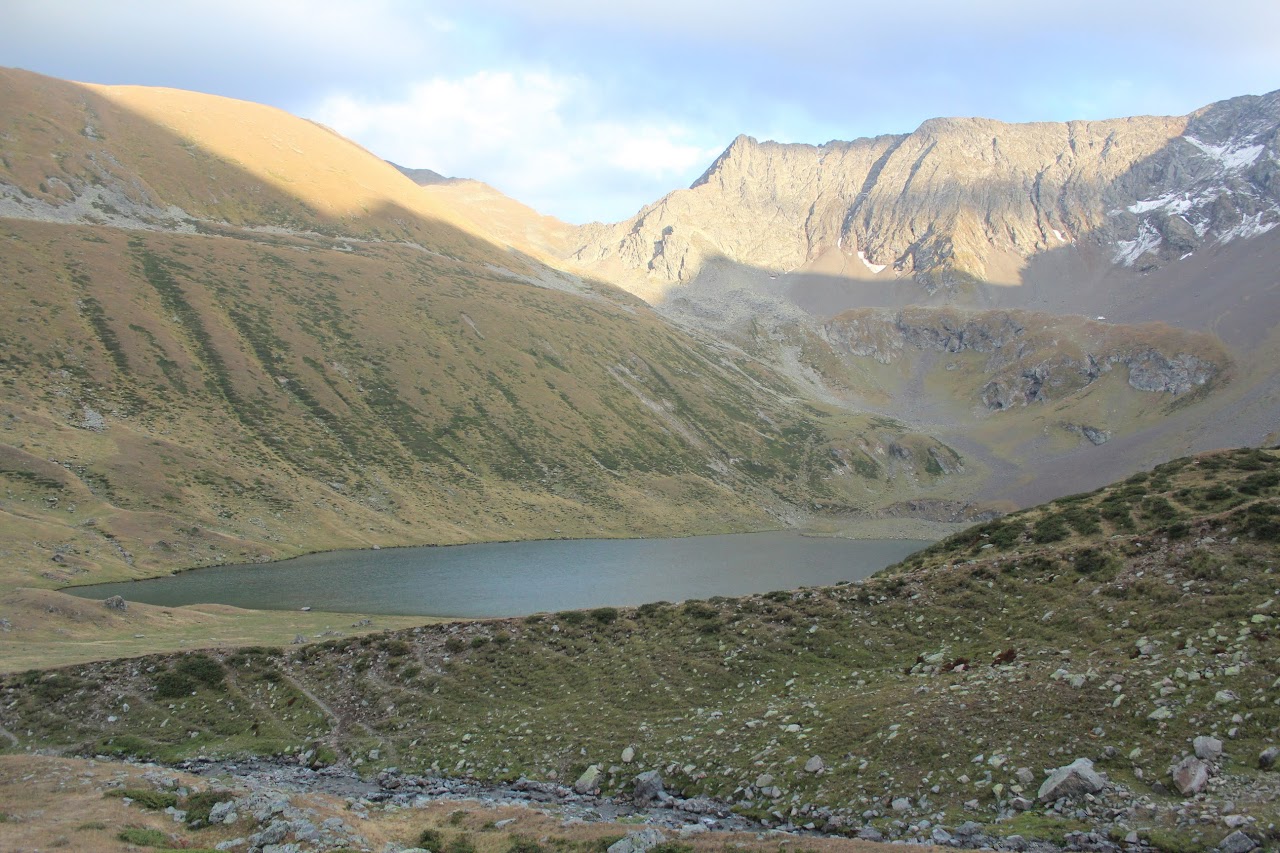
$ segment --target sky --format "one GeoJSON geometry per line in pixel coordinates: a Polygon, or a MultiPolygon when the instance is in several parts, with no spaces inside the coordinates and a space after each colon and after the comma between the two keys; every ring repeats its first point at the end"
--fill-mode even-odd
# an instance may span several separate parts
{"type": "Polygon", "coordinates": [[[1048,3],[1037,0],[739,0],[735,2],[594,0],[110,0],[4,0],[0,64],[85,82],[176,87],[260,102],[321,122],[398,164],[482,180],[540,211],[574,223],[623,220],[671,190],[691,184],[737,135],[809,144],[910,131],[933,116],[982,116],[1012,122],[1107,118],[1139,114],[1181,115],[1219,99],[1280,89],[1280,3],[1275,0],[1082,0],[1048,3]]]}

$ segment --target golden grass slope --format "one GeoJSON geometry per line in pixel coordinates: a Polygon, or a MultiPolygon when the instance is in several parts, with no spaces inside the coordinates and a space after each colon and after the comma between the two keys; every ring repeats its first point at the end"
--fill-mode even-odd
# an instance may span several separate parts
{"type": "Polygon", "coordinates": [[[681,534],[786,525],[819,504],[848,510],[950,486],[926,469],[927,438],[913,459],[890,458],[886,449],[905,434],[900,424],[801,403],[785,381],[737,352],[691,339],[630,298],[586,298],[531,285],[500,270],[401,245],[367,243],[345,252],[279,238],[274,245],[253,240],[6,220],[0,223],[0,270],[9,295],[0,318],[0,513],[4,514],[0,584],[38,586],[120,579],[210,563],[263,560],[336,547],[591,535],[681,534]]]}

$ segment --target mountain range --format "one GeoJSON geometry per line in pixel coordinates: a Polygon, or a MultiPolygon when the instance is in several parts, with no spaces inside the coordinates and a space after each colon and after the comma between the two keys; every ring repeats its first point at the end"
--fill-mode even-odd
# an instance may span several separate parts
{"type": "Polygon", "coordinates": [[[320,125],[259,105],[174,90],[77,84],[10,69],[0,73],[0,263],[9,293],[0,322],[6,582],[42,585],[123,578],[213,562],[272,559],[318,548],[564,536],[702,532],[770,526],[918,530],[1024,506],[1188,451],[1274,440],[1278,407],[1280,192],[1277,176],[1280,94],[1232,99],[1183,117],[1018,126],[981,119],[931,119],[913,133],[813,146],[736,139],[689,189],[674,191],[625,222],[571,227],[479,183],[388,163],[320,125]]]}

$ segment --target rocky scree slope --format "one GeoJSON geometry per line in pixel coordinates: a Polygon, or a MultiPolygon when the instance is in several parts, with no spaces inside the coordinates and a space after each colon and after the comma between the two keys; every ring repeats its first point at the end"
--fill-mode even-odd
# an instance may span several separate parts
{"type": "Polygon", "coordinates": [[[847,311],[820,326],[826,340],[842,352],[888,364],[917,352],[978,353],[988,356],[981,372],[988,379],[980,391],[981,403],[993,411],[1063,397],[1086,387],[1119,365],[1127,371],[1126,382],[1133,390],[1180,395],[1199,390],[1223,375],[1231,360],[1211,335],[1174,329],[1160,324],[1129,327],[1025,311],[967,312],[959,309],[918,307],[895,312],[877,309],[847,311]]]}
{"type": "Polygon", "coordinates": [[[598,270],[652,301],[695,279],[711,259],[777,272],[802,269],[827,256],[842,259],[821,269],[856,278],[912,277],[930,288],[971,281],[1017,284],[1026,261],[1039,254],[1074,247],[1104,254],[1110,261],[1144,271],[1177,259],[1201,247],[1264,233],[1280,222],[1280,92],[1219,102],[1182,117],[1139,117],[1087,122],[1008,124],[981,118],[931,118],[912,133],[813,145],[765,143],[741,135],[689,189],[675,191],[622,223],[582,227],[569,257],[589,270],[598,270]]]}
{"type": "Polygon", "coordinates": [[[1206,849],[1238,831],[1252,845],[1280,838],[1275,757],[1280,724],[1273,685],[1280,679],[1275,626],[1280,613],[1280,460],[1275,452],[1246,449],[1177,460],[1092,493],[1072,496],[969,529],[862,583],[753,596],[448,625],[291,648],[160,656],[12,676],[0,682],[0,724],[16,738],[12,747],[145,756],[162,759],[275,754],[312,766],[343,760],[365,770],[580,784],[582,791],[631,797],[637,773],[656,770],[668,790],[682,797],[704,797],[775,826],[944,843],[978,834],[1066,841],[1079,849],[1112,849],[1118,842],[1162,849],[1206,849]]]}

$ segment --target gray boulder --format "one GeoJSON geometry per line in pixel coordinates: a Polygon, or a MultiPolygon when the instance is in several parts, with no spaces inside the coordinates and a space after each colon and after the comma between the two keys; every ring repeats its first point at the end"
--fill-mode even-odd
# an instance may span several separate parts
{"type": "Polygon", "coordinates": [[[1178,790],[1184,795],[1190,795],[1198,793],[1204,789],[1209,777],[1209,767],[1207,763],[1198,758],[1189,756],[1183,760],[1171,770],[1173,781],[1178,790]]]}
{"type": "Polygon", "coordinates": [[[590,794],[598,789],[598,783],[601,772],[599,765],[592,764],[585,770],[573,785],[573,790],[580,795],[590,794]]]}
{"type": "Polygon", "coordinates": [[[1074,798],[1103,790],[1107,784],[1101,775],[1094,771],[1092,762],[1086,758],[1079,758],[1070,764],[1052,771],[1038,790],[1037,798],[1040,802],[1049,803],[1064,798],[1074,798]]]}
{"type": "Polygon", "coordinates": [[[104,600],[103,604],[106,608],[122,611],[127,611],[127,602],[119,595],[114,595],[104,600]]]}
{"type": "Polygon", "coordinates": [[[1193,742],[1193,747],[1196,757],[1206,761],[1215,761],[1223,755],[1223,742],[1217,738],[1206,736],[1197,736],[1193,742]]]}
{"type": "Polygon", "coordinates": [[[209,825],[228,824],[233,824],[239,819],[236,810],[236,805],[234,801],[225,801],[217,803],[210,809],[209,820],[209,825]]]}
{"type": "Polygon", "coordinates": [[[809,773],[821,773],[826,767],[824,760],[819,756],[815,755],[808,760],[804,766],[804,770],[809,773]]]}
{"type": "Polygon", "coordinates": [[[646,807],[661,799],[664,792],[663,780],[657,770],[650,770],[636,776],[634,780],[633,801],[637,807],[646,807]]]}
{"type": "Polygon", "coordinates": [[[1273,746],[1269,746],[1260,753],[1258,760],[1258,765],[1260,769],[1269,770],[1273,768],[1280,757],[1280,748],[1273,746]]]}
{"type": "Polygon", "coordinates": [[[660,830],[654,827],[648,827],[641,831],[629,834],[607,848],[607,853],[643,853],[664,841],[664,835],[660,830]]]}
{"type": "Polygon", "coordinates": [[[1259,846],[1254,840],[1244,833],[1238,830],[1229,835],[1219,843],[1220,844],[1214,849],[1220,853],[1248,853],[1259,846]]]}

